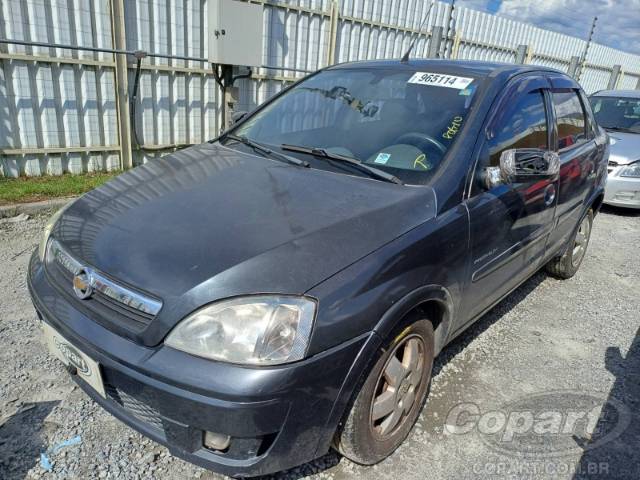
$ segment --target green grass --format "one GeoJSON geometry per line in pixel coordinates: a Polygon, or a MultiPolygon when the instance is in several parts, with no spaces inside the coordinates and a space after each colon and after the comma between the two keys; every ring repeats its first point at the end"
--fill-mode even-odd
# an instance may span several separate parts
{"type": "Polygon", "coordinates": [[[111,172],[107,173],[94,173],[78,175],[67,174],[59,176],[26,177],[14,178],[0,178],[0,205],[31,202],[63,197],[76,196],[97,187],[122,172],[111,172]]]}

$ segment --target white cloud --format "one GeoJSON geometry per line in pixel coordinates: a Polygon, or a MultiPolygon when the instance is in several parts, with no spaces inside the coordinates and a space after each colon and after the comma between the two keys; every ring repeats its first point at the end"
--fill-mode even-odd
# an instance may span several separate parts
{"type": "Polygon", "coordinates": [[[635,54],[640,54],[640,0],[501,0],[461,0],[458,5],[490,12],[497,10],[497,14],[534,25],[546,29],[556,31],[580,38],[586,39],[590,29],[593,16],[598,17],[593,40],[598,43],[635,54]]]}
{"type": "Polygon", "coordinates": [[[546,0],[542,1],[518,0],[505,0],[501,3],[498,13],[547,29],[586,39],[590,29],[593,16],[598,16],[594,37],[595,42],[633,53],[640,54],[640,0],[546,0]]]}

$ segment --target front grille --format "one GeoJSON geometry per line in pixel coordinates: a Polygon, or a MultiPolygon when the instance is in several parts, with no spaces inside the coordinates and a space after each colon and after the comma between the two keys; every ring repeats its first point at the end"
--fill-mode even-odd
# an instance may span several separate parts
{"type": "Polygon", "coordinates": [[[94,292],[92,296],[86,299],[81,300],[76,297],[73,288],[73,275],[69,271],[62,267],[56,262],[49,262],[46,267],[48,275],[55,287],[67,296],[68,300],[100,323],[112,324],[125,329],[136,334],[140,333],[150,324],[154,317],[142,312],[134,312],[123,305],[117,303],[110,298],[98,292],[94,292]]]}
{"type": "Polygon", "coordinates": [[[97,322],[117,333],[125,335],[130,334],[137,335],[143,332],[154,318],[161,306],[161,302],[134,291],[109,279],[103,274],[83,265],[62,248],[56,240],[52,239],[49,243],[47,250],[46,272],[52,284],[75,306],[85,314],[97,322]],[[74,276],[83,271],[89,271],[95,285],[89,297],[80,299],[74,290],[74,276]]]}
{"type": "Polygon", "coordinates": [[[105,383],[105,391],[108,397],[122,407],[127,413],[148,425],[156,430],[163,431],[164,429],[161,414],[152,407],[137,399],[123,391],[108,383],[105,383]]]}

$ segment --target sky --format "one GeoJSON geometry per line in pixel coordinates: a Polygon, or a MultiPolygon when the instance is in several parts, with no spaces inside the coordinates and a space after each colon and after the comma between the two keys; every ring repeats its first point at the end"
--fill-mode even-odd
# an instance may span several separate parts
{"type": "Polygon", "coordinates": [[[593,40],[598,43],[635,54],[640,54],[640,0],[456,0],[457,5],[504,16],[535,25],[541,28],[556,31],[577,37],[587,39],[594,15],[598,17],[593,40]]]}

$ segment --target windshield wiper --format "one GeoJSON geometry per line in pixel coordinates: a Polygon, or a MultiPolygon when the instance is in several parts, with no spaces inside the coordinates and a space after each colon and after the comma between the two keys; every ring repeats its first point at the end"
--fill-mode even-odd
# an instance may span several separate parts
{"type": "Polygon", "coordinates": [[[363,172],[374,178],[392,183],[403,184],[396,176],[365,164],[354,158],[330,152],[322,148],[317,148],[293,145],[286,144],[282,144],[281,147],[284,150],[294,151],[312,155],[326,159],[338,161],[349,164],[363,172]]]}
{"type": "Polygon", "coordinates": [[[613,126],[614,127],[604,127],[606,131],[607,130],[616,131],[630,133],[640,133],[640,131],[629,128],[613,126]]]}
{"type": "Polygon", "coordinates": [[[229,139],[243,144],[266,156],[269,156],[294,165],[304,167],[310,167],[310,163],[272,150],[259,143],[249,139],[245,136],[236,135],[228,133],[223,135],[222,139],[229,139]]]}

